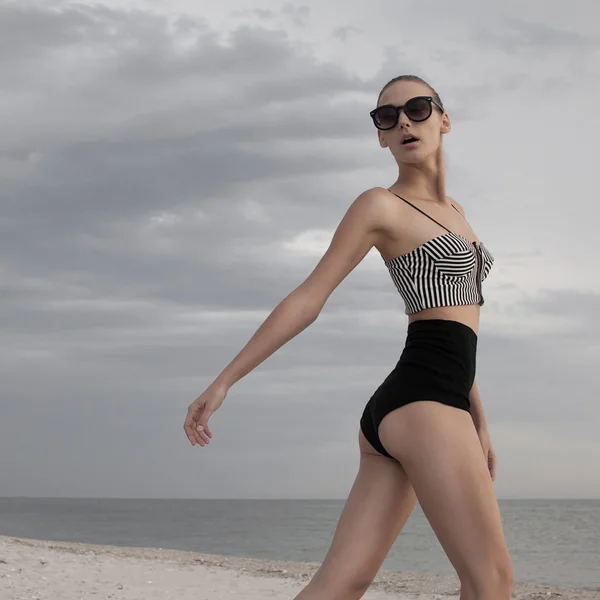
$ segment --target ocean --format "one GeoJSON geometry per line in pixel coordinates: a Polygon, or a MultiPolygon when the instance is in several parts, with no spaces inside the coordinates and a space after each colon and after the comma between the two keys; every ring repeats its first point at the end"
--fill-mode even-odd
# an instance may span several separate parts
{"type": "MultiPolygon", "coordinates": [[[[329,547],[335,527],[343,506],[344,500],[314,500],[114,499],[0,498],[0,535],[70,542],[81,542],[107,545],[167,548],[213,554],[281,560],[316,562],[322,561],[329,547]]],[[[506,537],[514,565],[516,581],[600,590],[600,500],[526,500],[500,499],[499,503],[506,537]]],[[[381,568],[397,571],[455,573],[418,504],[381,568]]]]}

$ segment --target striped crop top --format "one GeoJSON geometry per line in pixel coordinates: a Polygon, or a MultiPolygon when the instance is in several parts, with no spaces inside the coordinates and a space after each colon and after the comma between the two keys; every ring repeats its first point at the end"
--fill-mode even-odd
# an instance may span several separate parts
{"type": "Polygon", "coordinates": [[[481,283],[487,276],[494,261],[493,257],[482,243],[470,242],[460,235],[454,233],[413,204],[397,196],[442,227],[448,232],[424,243],[408,253],[389,260],[384,260],[394,283],[405,302],[407,316],[425,309],[451,306],[475,304],[484,305],[481,283]]]}

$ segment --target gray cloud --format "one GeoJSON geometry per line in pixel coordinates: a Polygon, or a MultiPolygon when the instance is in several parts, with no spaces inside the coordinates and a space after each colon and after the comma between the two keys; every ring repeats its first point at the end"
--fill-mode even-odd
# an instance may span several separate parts
{"type": "Polygon", "coordinates": [[[341,41],[345,42],[352,38],[356,34],[362,33],[363,30],[353,26],[346,26],[340,27],[335,29],[333,35],[341,41]]]}
{"type": "MultiPolygon", "coordinates": [[[[294,469],[298,479],[282,481],[309,495],[342,496],[355,469],[357,422],[365,402],[399,357],[404,337],[403,307],[380,260],[358,267],[332,296],[316,323],[236,386],[215,420],[216,443],[202,456],[188,448],[180,427],[188,405],[240,348],[276,303],[304,279],[318,259],[318,252],[290,242],[311,229],[326,242],[353,195],[395,173],[383,167],[367,112],[389,73],[429,71],[408,50],[389,45],[369,78],[357,77],[334,62],[320,61],[282,32],[243,24],[225,40],[203,20],[79,5],[52,9],[14,5],[0,6],[0,78],[6,98],[0,109],[5,129],[0,145],[0,274],[0,325],[6,350],[1,361],[0,463],[4,494],[33,494],[194,496],[203,492],[181,473],[193,468],[212,480],[215,495],[283,495],[271,473],[294,469]],[[325,487],[317,487],[314,465],[332,473],[325,487]],[[236,469],[235,481],[220,474],[236,469]]],[[[515,323],[516,330],[482,329],[479,371],[489,420],[499,428],[525,424],[548,427],[566,423],[590,436],[590,423],[599,416],[595,401],[599,386],[593,366],[599,332],[594,320],[599,296],[566,288],[525,294],[521,283],[503,279],[497,289],[520,300],[487,311],[515,323]],[[531,316],[552,321],[575,302],[571,328],[523,337],[517,327],[531,316]]],[[[442,93],[456,123],[487,128],[488,99],[505,89],[485,82],[457,83],[448,77],[442,93]]],[[[311,28],[311,11],[289,5],[279,13],[258,9],[247,16],[261,20],[292,19],[302,30],[311,28]]],[[[506,245],[498,251],[498,271],[539,258],[536,251],[506,245]]],[[[440,44],[431,51],[447,69],[460,65],[469,48],[440,44]]],[[[469,170],[458,159],[450,165],[459,189],[476,189],[469,170]]],[[[541,48],[553,33],[539,28],[528,34],[524,24],[517,34],[541,48]]],[[[559,47],[588,47],[576,35],[558,39],[559,47]]],[[[351,23],[336,34],[340,40],[356,29],[351,23]]],[[[506,494],[518,493],[507,477],[506,494]]]]}
{"type": "MultiPolygon", "coordinates": [[[[54,102],[58,106],[64,97],[70,118],[83,126],[53,144],[51,135],[37,132],[32,143],[43,147],[27,167],[30,176],[6,181],[3,219],[8,223],[0,242],[0,251],[10,258],[11,271],[40,277],[51,268],[59,279],[62,273],[79,274],[88,293],[120,295],[175,290],[180,299],[188,288],[190,301],[204,305],[238,306],[243,298],[227,292],[224,282],[237,279],[225,272],[218,258],[231,252],[223,243],[230,232],[240,247],[249,222],[237,217],[242,192],[253,184],[352,169],[352,164],[325,151],[291,159],[281,155],[277,144],[291,140],[356,136],[367,129],[356,125],[356,106],[331,107],[317,102],[328,95],[365,89],[365,84],[334,65],[316,65],[312,59],[297,54],[281,34],[242,28],[232,38],[230,47],[221,47],[204,25],[193,27],[190,20],[180,19],[199,39],[183,56],[178,56],[164,22],[152,16],[80,7],[57,12],[6,8],[7,24],[15,28],[31,21],[32,40],[40,28],[46,32],[41,45],[51,45],[56,57],[79,41],[107,58],[102,70],[82,58],[80,69],[96,71],[85,85],[57,90],[54,102]],[[165,211],[189,215],[194,220],[163,228],[162,235],[177,248],[176,252],[150,250],[161,227],[135,235],[143,222],[165,211]],[[234,97],[222,94],[207,104],[202,95],[211,76],[243,77],[234,97]],[[113,126],[94,132],[100,100],[105,101],[101,118],[113,126]],[[176,93],[195,78],[182,111],[176,93]],[[201,281],[181,274],[192,273],[200,264],[207,266],[201,281]],[[169,109],[162,106],[165,86],[173,90],[169,109]],[[295,97],[295,106],[283,109],[278,103],[295,97]],[[133,106],[142,88],[146,96],[142,106],[133,106]],[[196,215],[199,209],[206,211],[203,220],[196,215]],[[253,69],[259,77],[247,80],[253,69]]],[[[246,264],[247,270],[236,285],[244,285],[248,302],[276,277],[246,264]]],[[[29,328],[39,321],[29,316],[29,310],[39,310],[43,300],[27,304],[16,291],[12,327],[25,320],[29,328]]],[[[246,233],[247,245],[258,244],[269,235],[281,235],[281,225],[273,224],[246,233]]],[[[5,161],[29,160],[36,151],[17,147],[4,150],[5,161]]],[[[45,116],[58,124],[66,119],[65,110],[45,116]]],[[[289,195],[276,199],[281,213],[290,202],[289,195]]],[[[261,203],[275,202],[267,197],[261,203]]]]}
{"type": "Polygon", "coordinates": [[[517,53],[526,49],[536,48],[542,51],[546,50],[554,51],[568,49],[596,47],[600,41],[600,36],[578,33],[540,22],[535,22],[513,17],[505,17],[494,21],[494,26],[483,26],[474,35],[478,42],[482,44],[497,44],[508,54],[517,53]]]}
{"type": "Polygon", "coordinates": [[[299,27],[306,27],[310,14],[310,8],[307,6],[296,6],[291,3],[287,3],[280,7],[278,11],[260,8],[234,10],[231,16],[246,19],[254,17],[258,18],[261,22],[276,22],[279,17],[283,17],[287,21],[299,27]]]}
{"type": "MultiPolygon", "coordinates": [[[[201,457],[189,455],[178,441],[181,413],[176,410],[195,383],[200,388],[227,360],[260,320],[258,314],[237,331],[222,324],[203,334],[201,328],[183,334],[142,320],[94,334],[88,347],[64,329],[64,345],[44,348],[56,358],[22,359],[18,371],[3,381],[15,382],[3,390],[12,398],[0,428],[2,440],[21,456],[20,465],[30,470],[29,480],[23,480],[12,464],[5,467],[6,480],[20,493],[35,493],[44,477],[44,490],[57,492],[69,469],[79,472],[92,457],[84,458],[94,447],[105,446],[105,436],[110,434],[110,448],[94,456],[95,478],[70,488],[85,494],[100,495],[113,492],[135,495],[135,489],[159,497],[166,488],[149,489],[146,482],[160,471],[170,471],[172,462],[211,478],[219,489],[228,489],[228,483],[219,487],[219,468],[236,461],[236,486],[259,495],[276,496],[285,492],[274,483],[271,471],[286,463],[297,466],[295,485],[315,480],[308,465],[324,461],[323,469],[331,468],[333,477],[322,489],[305,488],[305,494],[336,494],[345,487],[354,463],[356,424],[364,403],[398,358],[403,340],[402,325],[367,327],[356,317],[337,319],[333,310],[232,390],[221,410],[213,417],[214,442],[201,457]],[[9,423],[28,423],[28,439],[36,442],[27,444],[17,429],[10,429],[9,423]],[[38,445],[53,449],[46,460],[39,461],[38,445]],[[126,449],[129,468],[126,473],[119,467],[126,449]],[[28,370],[36,368],[35,380],[25,378],[28,370]],[[72,456],[71,448],[79,447],[78,458],[72,456]],[[92,431],[82,424],[94,423],[92,431]]],[[[597,377],[575,357],[567,361],[560,347],[551,348],[544,342],[481,334],[479,376],[486,383],[480,388],[492,430],[513,424],[519,429],[546,426],[575,427],[581,440],[587,437],[585,423],[598,421],[598,406],[585,400],[600,392],[597,377]],[[586,396],[576,394],[574,390],[586,390],[586,396]]],[[[184,478],[168,493],[194,495],[194,484],[184,478]]],[[[510,466],[503,462],[504,479],[510,481],[510,466]]],[[[507,483],[506,494],[515,493],[507,483]]],[[[587,346],[579,344],[582,355],[587,346]]]]}
{"type": "Polygon", "coordinates": [[[310,15],[310,8],[306,6],[301,6],[297,7],[292,3],[286,3],[281,10],[282,14],[290,18],[293,23],[298,26],[304,27],[307,25],[307,21],[310,15]]]}
{"type": "Polygon", "coordinates": [[[274,10],[257,8],[255,9],[245,9],[232,11],[232,17],[248,18],[252,17],[256,17],[262,21],[271,21],[276,17],[277,13],[274,10]]]}

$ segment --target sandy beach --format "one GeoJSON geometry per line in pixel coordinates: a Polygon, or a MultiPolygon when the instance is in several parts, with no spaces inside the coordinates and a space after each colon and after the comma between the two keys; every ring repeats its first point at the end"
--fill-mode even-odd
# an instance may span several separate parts
{"type": "MultiPolygon", "coordinates": [[[[46,541],[0,536],[0,600],[81,600],[85,599],[140,600],[160,599],[165,600],[212,600],[234,598],[249,600],[291,600],[303,587],[318,567],[318,563],[298,563],[229,557],[155,548],[135,548],[46,541]]],[[[365,600],[433,600],[458,598],[458,580],[454,577],[392,572],[382,570],[365,596],[365,600]]],[[[538,585],[516,584],[514,598],[521,600],[600,600],[600,591],[572,590],[538,585]]]]}

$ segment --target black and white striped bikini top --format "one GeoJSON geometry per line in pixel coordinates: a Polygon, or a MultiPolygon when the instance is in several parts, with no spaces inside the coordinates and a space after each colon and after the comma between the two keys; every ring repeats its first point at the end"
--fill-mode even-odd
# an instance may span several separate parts
{"type": "Polygon", "coordinates": [[[407,200],[394,194],[439,225],[448,232],[424,243],[408,253],[389,260],[384,260],[394,283],[405,302],[407,316],[425,309],[457,305],[484,304],[481,285],[487,276],[494,261],[493,256],[482,243],[470,242],[460,235],[454,233],[407,200]]]}

